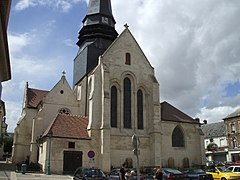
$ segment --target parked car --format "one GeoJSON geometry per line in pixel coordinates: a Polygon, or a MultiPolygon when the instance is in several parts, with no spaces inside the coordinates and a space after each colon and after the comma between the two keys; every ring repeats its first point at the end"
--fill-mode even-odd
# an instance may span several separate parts
{"type": "Polygon", "coordinates": [[[226,161],[224,162],[225,166],[226,167],[232,166],[237,164],[233,164],[235,163],[230,161],[226,161]]]}
{"type": "Polygon", "coordinates": [[[144,168],[143,166],[142,172],[143,170],[144,178],[146,180],[151,180],[155,179],[156,174],[156,170],[160,167],[158,166],[145,166],[144,168]]]}
{"type": "Polygon", "coordinates": [[[108,179],[111,180],[119,180],[120,179],[119,176],[120,172],[120,168],[118,168],[111,170],[111,171],[108,175],[108,179]]]}
{"type": "Polygon", "coordinates": [[[218,161],[207,161],[206,164],[206,166],[210,167],[213,166],[225,166],[225,163],[218,161]]]}
{"type": "Polygon", "coordinates": [[[233,172],[236,173],[240,174],[240,165],[231,165],[233,166],[229,166],[228,169],[233,172]]]}
{"type": "Polygon", "coordinates": [[[163,174],[163,180],[169,180],[167,179],[176,180],[184,180],[186,176],[185,175],[184,173],[176,169],[172,168],[162,168],[161,170],[163,174]]]}
{"type": "Polygon", "coordinates": [[[192,169],[188,169],[183,171],[186,176],[187,179],[190,180],[213,180],[213,176],[211,174],[207,174],[203,169],[195,168],[190,168],[192,169]]]}
{"type": "Polygon", "coordinates": [[[212,174],[214,180],[216,179],[219,180],[239,180],[240,178],[240,174],[234,173],[230,171],[230,170],[225,167],[221,166],[222,167],[214,167],[206,170],[207,175],[208,174],[212,174]]]}
{"type": "MultiPolygon", "coordinates": [[[[131,169],[126,169],[126,175],[125,173],[126,179],[133,180],[137,180],[137,170],[133,168],[129,168],[131,169]]],[[[113,169],[108,175],[108,179],[111,180],[119,180],[120,168],[115,168],[117,169],[113,169]]],[[[145,178],[143,174],[141,172],[140,175],[140,180],[141,180],[145,179],[145,178]]],[[[147,180],[148,179],[150,179],[150,177],[146,177],[147,180]]]]}
{"type": "MultiPolygon", "coordinates": [[[[131,180],[137,180],[138,179],[137,176],[137,169],[135,168],[130,168],[126,170],[126,175],[125,173],[126,179],[131,180]]],[[[140,171],[140,180],[143,180],[144,178],[143,172],[142,174],[140,171]]]]}
{"type": "Polygon", "coordinates": [[[85,168],[79,167],[79,169],[78,167],[74,173],[73,178],[73,180],[107,180],[106,176],[105,175],[102,171],[102,170],[94,168],[85,168]]]}
{"type": "Polygon", "coordinates": [[[240,165],[240,161],[236,161],[235,160],[234,165],[240,165]]]}

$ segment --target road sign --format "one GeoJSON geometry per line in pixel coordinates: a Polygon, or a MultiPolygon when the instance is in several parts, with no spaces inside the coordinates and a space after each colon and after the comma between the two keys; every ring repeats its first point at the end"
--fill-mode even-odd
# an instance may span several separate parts
{"type": "Polygon", "coordinates": [[[88,157],[91,158],[95,157],[95,152],[91,150],[89,151],[88,152],[88,157]]]}

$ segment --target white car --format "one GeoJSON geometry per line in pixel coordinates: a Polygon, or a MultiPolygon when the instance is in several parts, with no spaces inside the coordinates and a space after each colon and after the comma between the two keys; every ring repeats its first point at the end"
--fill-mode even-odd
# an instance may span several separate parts
{"type": "Polygon", "coordinates": [[[240,174],[240,165],[231,165],[233,166],[229,166],[228,169],[235,173],[236,173],[240,174]]]}

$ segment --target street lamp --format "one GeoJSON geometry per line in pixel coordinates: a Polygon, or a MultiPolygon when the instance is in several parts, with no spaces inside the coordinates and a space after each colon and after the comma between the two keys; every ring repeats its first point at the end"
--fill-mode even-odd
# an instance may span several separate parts
{"type": "Polygon", "coordinates": [[[50,167],[51,169],[50,164],[51,150],[51,140],[53,133],[51,129],[50,130],[47,135],[49,138],[48,153],[48,158],[47,171],[47,175],[51,175],[51,171],[50,167]]]}

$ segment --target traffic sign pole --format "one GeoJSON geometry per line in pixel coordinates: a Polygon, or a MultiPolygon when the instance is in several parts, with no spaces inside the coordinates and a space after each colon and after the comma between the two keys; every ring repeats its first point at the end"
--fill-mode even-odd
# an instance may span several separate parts
{"type": "Polygon", "coordinates": [[[88,154],[90,166],[91,168],[94,166],[92,166],[94,162],[95,158],[94,160],[95,154],[96,153],[92,150],[91,150],[87,152],[89,153],[88,154]]]}
{"type": "Polygon", "coordinates": [[[134,134],[132,137],[132,142],[134,155],[136,155],[137,161],[137,179],[140,180],[140,176],[139,163],[139,156],[138,156],[140,152],[139,148],[140,144],[140,141],[138,136],[134,134]]]}

